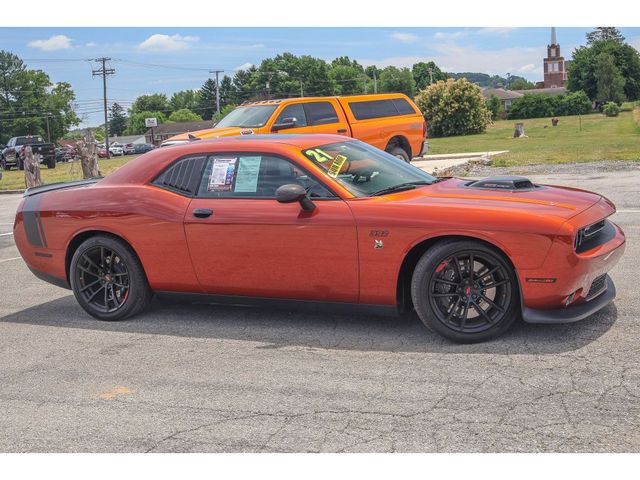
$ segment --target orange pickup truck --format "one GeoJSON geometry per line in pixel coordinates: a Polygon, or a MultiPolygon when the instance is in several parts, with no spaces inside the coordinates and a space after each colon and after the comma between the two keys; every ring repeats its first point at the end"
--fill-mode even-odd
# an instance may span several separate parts
{"type": "Polygon", "coordinates": [[[341,134],[361,140],[408,162],[414,157],[425,153],[426,123],[419,109],[412,100],[402,94],[376,94],[370,95],[327,97],[308,97],[250,102],[242,104],[226,116],[212,129],[184,133],[167,139],[162,143],[162,147],[200,139],[250,134],[295,133],[341,134]]]}

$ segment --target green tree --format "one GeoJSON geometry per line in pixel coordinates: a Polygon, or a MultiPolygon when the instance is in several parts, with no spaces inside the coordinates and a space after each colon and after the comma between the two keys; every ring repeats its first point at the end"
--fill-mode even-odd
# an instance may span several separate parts
{"type": "Polygon", "coordinates": [[[567,86],[569,91],[584,91],[591,100],[598,100],[598,82],[595,74],[597,60],[601,54],[611,55],[614,63],[624,81],[623,94],[629,100],[634,101],[640,99],[640,53],[630,45],[613,40],[602,40],[594,43],[587,47],[583,46],[578,48],[573,52],[572,59],[568,66],[567,73],[568,77],[567,86]]]}
{"type": "Polygon", "coordinates": [[[150,95],[143,95],[136,98],[130,109],[131,113],[134,114],[141,112],[155,111],[166,112],[172,110],[165,94],[152,94],[150,95]]]}
{"type": "Polygon", "coordinates": [[[227,105],[237,103],[236,93],[232,78],[226,75],[225,75],[220,82],[220,106],[221,110],[227,105]]]}
{"type": "Polygon", "coordinates": [[[605,53],[601,53],[596,57],[595,62],[594,76],[596,80],[597,89],[596,100],[603,103],[610,102],[614,102],[620,104],[624,99],[624,87],[625,81],[616,65],[612,55],[605,53]]]}
{"type": "Polygon", "coordinates": [[[252,89],[253,78],[257,75],[257,70],[255,66],[251,66],[250,68],[236,71],[232,81],[233,85],[235,101],[239,103],[250,100],[254,98],[255,93],[252,89]]]}
{"type": "Polygon", "coordinates": [[[415,82],[416,88],[419,91],[423,90],[424,88],[432,83],[442,80],[446,80],[449,76],[440,70],[440,68],[432,61],[427,62],[418,62],[412,66],[412,75],[415,82]]]}
{"type": "Polygon", "coordinates": [[[625,39],[617,28],[613,27],[597,27],[595,30],[586,34],[587,42],[590,45],[600,41],[615,41],[621,43],[623,43],[625,39]]]}
{"type": "Polygon", "coordinates": [[[202,118],[206,120],[210,120],[216,111],[216,84],[214,79],[209,78],[204,83],[199,91],[199,98],[198,111],[202,118]]]}
{"type": "Polygon", "coordinates": [[[188,109],[193,111],[197,111],[199,104],[199,92],[195,90],[183,90],[174,93],[171,97],[169,101],[170,109],[174,112],[178,110],[184,109],[188,109]]]}
{"type": "Polygon", "coordinates": [[[119,136],[123,134],[127,127],[127,118],[123,108],[117,103],[113,103],[109,110],[109,131],[111,135],[117,135],[119,136]]]}
{"type": "Polygon", "coordinates": [[[77,125],[80,121],[73,108],[75,96],[70,84],[65,82],[52,83],[48,75],[40,70],[28,70],[18,56],[6,51],[0,51],[0,142],[5,143],[10,137],[29,134],[40,135],[47,139],[48,133],[53,142],[62,137],[72,125],[77,125]]]}
{"type": "Polygon", "coordinates": [[[435,137],[472,134],[484,132],[491,118],[491,113],[487,108],[479,87],[464,79],[455,80],[449,79],[445,81],[439,81],[429,86],[417,95],[416,102],[425,117],[429,134],[435,137]]]}
{"type": "Polygon", "coordinates": [[[198,121],[202,120],[201,116],[188,109],[184,108],[173,112],[171,114],[168,118],[168,121],[173,122],[179,122],[198,121]]]}
{"type": "MultiPolygon", "coordinates": [[[[364,81],[367,78],[362,68],[357,68],[350,64],[348,65],[338,63],[332,65],[330,72],[332,79],[335,84],[335,89],[333,93],[337,95],[349,95],[363,93],[364,85],[364,81]]],[[[340,57],[344,59],[348,57],[340,57]]]]}
{"type": "Polygon", "coordinates": [[[487,108],[490,112],[492,121],[495,121],[503,110],[501,100],[495,95],[491,95],[490,99],[486,100],[486,104],[487,108]]]}
{"type": "Polygon", "coordinates": [[[389,66],[382,70],[379,77],[379,92],[384,92],[403,93],[410,97],[413,97],[415,90],[415,82],[411,71],[407,68],[398,69],[397,67],[389,66]]]}
{"type": "Polygon", "coordinates": [[[534,89],[537,87],[534,83],[527,80],[523,78],[519,78],[514,81],[511,82],[510,90],[525,90],[534,89]]]}
{"type": "Polygon", "coordinates": [[[166,122],[166,118],[165,113],[158,111],[143,111],[130,115],[129,120],[129,126],[125,132],[125,134],[132,135],[144,134],[148,129],[145,125],[145,118],[156,118],[159,125],[166,122]]]}

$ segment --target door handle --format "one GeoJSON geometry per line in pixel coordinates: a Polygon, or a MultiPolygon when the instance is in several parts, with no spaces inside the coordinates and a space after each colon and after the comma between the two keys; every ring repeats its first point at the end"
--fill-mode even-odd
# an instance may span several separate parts
{"type": "Polygon", "coordinates": [[[198,208],[193,210],[193,216],[199,218],[207,218],[211,216],[213,212],[211,209],[202,208],[198,208]]]}
{"type": "Polygon", "coordinates": [[[339,129],[338,128],[337,133],[345,133],[348,131],[345,129],[339,129]]]}

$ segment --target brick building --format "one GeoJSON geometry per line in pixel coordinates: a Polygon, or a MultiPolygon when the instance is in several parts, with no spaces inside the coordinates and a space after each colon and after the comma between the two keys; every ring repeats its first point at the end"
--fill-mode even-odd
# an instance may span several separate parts
{"type": "Polygon", "coordinates": [[[547,56],[544,60],[544,88],[564,87],[567,79],[565,59],[561,55],[560,46],[557,40],[555,27],[551,27],[551,42],[547,47],[547,56]]]}

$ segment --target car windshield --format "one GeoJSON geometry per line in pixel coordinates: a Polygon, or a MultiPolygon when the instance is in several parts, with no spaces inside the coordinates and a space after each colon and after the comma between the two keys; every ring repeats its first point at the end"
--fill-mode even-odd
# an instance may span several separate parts
{"type": "Polygon", "coordinates": [[[312,148],[303,150],[304,155],[323,169],[325,174],[339,182],[355,196],[360,197],[381,195],[416,188],[421,185],[427,185],[437,182],[436,178],[417,168],[387,153],[360,141],[349,141],[327,144],[312,148]]]}
{"type": "Polygon", "coordinates": [[[44,143],[44,141],[42,137],[38,136],[33,136],[29,137],[18,137],[16,140],[16,146],[31,144],[39,144],[44,143]]]}
{"type": "Polygon", "coordinates": [[[237,127],[246,128],[258,128],[264,126],[277,107],[277,105],[257,105],[255,106],[248,106],[236,108],[216,124],[215,128],[237,127]]]}

